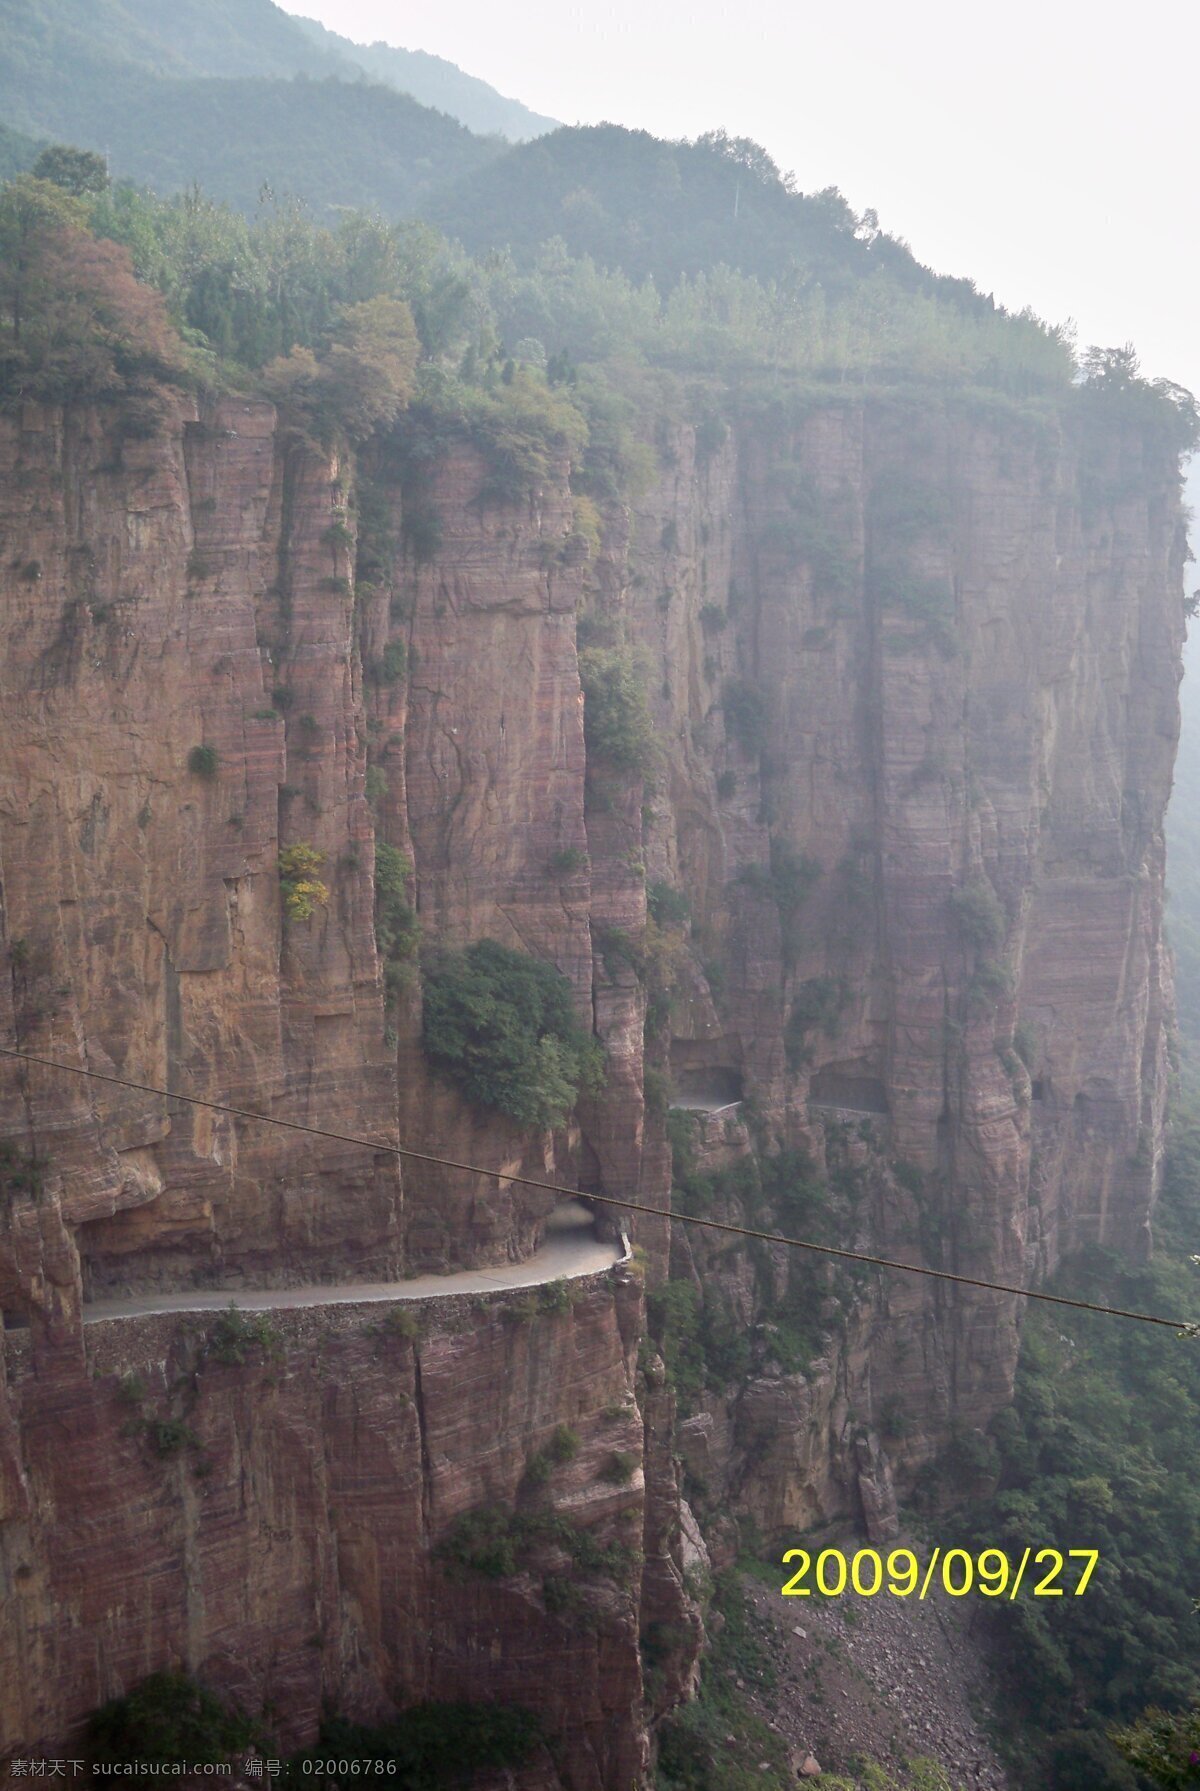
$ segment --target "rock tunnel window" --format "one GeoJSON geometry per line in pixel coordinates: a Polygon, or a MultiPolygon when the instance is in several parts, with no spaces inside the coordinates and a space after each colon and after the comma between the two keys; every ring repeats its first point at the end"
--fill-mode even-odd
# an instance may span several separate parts
{"type": "Polygon", "coordinates": [[[684,1070],[677,1074],[675,1093],[672,1105],[686,1110],[715,1112],[743,1101],[743,1081],[740,1073],[730,1068],[707,1067],[684,1070]]]}

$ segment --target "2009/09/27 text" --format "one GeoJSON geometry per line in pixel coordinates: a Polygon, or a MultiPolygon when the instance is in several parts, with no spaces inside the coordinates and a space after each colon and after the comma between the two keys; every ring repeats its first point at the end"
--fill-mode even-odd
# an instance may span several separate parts
{"type": "Polygon", "coordinates": [[[828,1548],[815,1555],[796,1547],[782,1555],[783,1566],[795,1568],[781,1590],[784,1597],[821,1596],[831,1598],[848,1594],[869,1598],[884,1592],[897,1597],[917,1596],[921,1601],[938,1586],[951,1597],[963,1597],[974,1591],[985,1597],[1015,1600],[1023,1585],[1034,1597],[1082,1596],[1099,1561],[1099,1551],[1092,1548],[1055,1549],[1026,1547],[1019,1561],[1000,1548],[988,1548],[974,1554],[962,1548],[934,1548],[924,1567],[913,1549],[898,1546],[884,1556],[874,1548],[859,1549],[850,1558],[840,1549],[828,1548]],[[1073,1564],[1082,1563],[1082,1570],[1077,1572],[1073,1564]]]}

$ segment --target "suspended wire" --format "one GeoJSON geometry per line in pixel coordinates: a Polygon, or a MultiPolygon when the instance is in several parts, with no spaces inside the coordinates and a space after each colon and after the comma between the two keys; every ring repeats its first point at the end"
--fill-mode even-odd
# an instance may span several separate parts
{"type": "Polygon", "coordinates": [[[600,1194],[503,1170],[489,1169],[398,1144],[376,1141],[238,1107],[2,1046],[0,1055],[31,1064],[249,1120],[405,1159],[469,1173],[641,1214],[853,1262],[1031,1300],[1172,1329],[1181,1337],[1200,1338],[1200,1323],[1106,1305],[891,1259],[650,1205],[626,1198],[600,1194]]]}

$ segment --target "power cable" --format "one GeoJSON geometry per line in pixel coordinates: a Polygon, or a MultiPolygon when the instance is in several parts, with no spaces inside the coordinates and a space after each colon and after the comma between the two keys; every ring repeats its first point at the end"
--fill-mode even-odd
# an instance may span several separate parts
{"type": "Polygon", "coordinates": [[[674,1211],[615,1196],[603,1195],[506,1171],[485,1168],[405,1146],[371,1140],[222,1103],[0,1046],[0,1055],[28,1063],[254,1121],[406,1159],[478,1175],[685,1224],[899,1272],[921,1275],[950,1283],[1168,1328],[1182,1337],[1200,1338],[1200,1321],[1190,1321],[1109,1306],[1009,1284],[1005,1284],[773,1233],[701,1216],[674,1211]]]}

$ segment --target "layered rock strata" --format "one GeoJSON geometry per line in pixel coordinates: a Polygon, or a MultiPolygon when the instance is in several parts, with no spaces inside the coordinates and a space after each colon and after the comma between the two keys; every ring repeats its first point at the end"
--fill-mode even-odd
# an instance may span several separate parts
{"type": "MultiPolygon", "coordinates": [[[[1176,470],[1138,423],[938,400],[837,397],[737,419],[723,442],[678,422],[657,429],[658,476],[638,499],[600,504],[599,548],[577,525],[565,462],[520,501],[497,500],[484,453],[464,440],[443,449],[413,496],[380,445],[354,463],[282,430],[268,405],[177,403],[160,435],[123,431],[119,413],[27,411],[0,429],[3,725],[0,730],[1,1041],[29,1053],[367,1138],[379,1151],[289,1133],[40,1068],[0,1066],[0,1126],[7,1141],[0,1286],[14,1395],[0,1408],[5,1594],[26,1570],[41,1612],[0,1693],[9,1735],[42,1741],[128,1677],[175,1657],[257,1697],[278,1667],[288,1734],[309,1737],[326,1690],[368,1715],[385,1699],[456,1695],[492,1634],[491,1693],[537,1704],[549,1615],[523,1581],[432,1598],[428,1554],[445,1522],[484,1497],[515,1497],[519,1458],[547,1423],[597,1428],[613,1388],[566,1377],[556,1333],[445,1339],[446,1384],[383,1385],[365,1342],[293,1358],[279,1387],[205,1373],[215,1490],[138,1457],[88,1376],[80,1301],[122,1287],[271,1284],[493,1262],[529,1253],[553,1198],[502,1180],[519,1172],[662,1208],[672,1198],[666,1100],[734,1107],[693,1129],[698,1171],[784,1163],[751,1213],[737,1178],[716,1175],[713,1212],[795,1232],[797,1178],[826,1187],[825,1233],[890,1256],[1009,1282],[1040,1276],[1083,1242],[1145,1248],[1161,1152],[1168,981],[1162,937],[1162,823],[1177,729],[1182,542],[1176,470]],[[403,854],[425,946],[495,938],[555,963],[607,1050],[607,1084],[559,1134],[534,1135],[466,1102],[424,1059],[416,958],[382,963],[374,923],[377,846],[403,854]],[[585,641],[632,656],[656,727],[648,780],[589,755],[578,654],[585,641]],[[81,1502],[128,1454],[140,1479],[115,1578],[81,1502]],[[259,1460],[273,1518],[237,1495],[210,1534],[202,1509],[241,1460],[259,1460]],[[454,1418],[459,1370],[473,1389],[431,1520],[429,1434],[454,1418]],[[310,917],[290,903],[285,870],[299,848],[325,888],[310,917]],[[333,1501],[316,1466],[345,1442],[355,1489],[333,1501]],[[241,1573],[266,1524],[289,1533],[275,1569],[241,1573]],[[481,1169],[396,1165],[396,1139],[481,1169]],[[258,1437],[259,1404],[288,1406],[272,1449],[258,1437]],[[57,1470],[47,1441],[66,1422],[82,1440],[57,1470]],[[149,1556],[167,1617],[143,1627],[149,1556]],[[512,1377],[541,1401],[510,1412],[512,1377]]],[[[1006,1401],[1016,1352],[1017,1302],[897,1275],[851,1280],[634,1214],[652,1285],[672,1267],[750,1349],[728,1386],[711,1371],[679,1434],[698,1492],[773,1531],[838,1519],[888,1530],[892,1485],[1006,1401]],[[802,1365],[784,1334],[799,1312],[811,1346],[802,1365]]],[[[585,1712],[563,1784],[625,1787],[647,1746],[633,1642],[639,1621],[674,1637],[659,1708],[691,1677],[697,1626],[681,1581],[670,1391],[648,1382],[643,1584],[614,1593],[549,1719],[585,1712]]],[[[634,1322],[615,1293],[591,1343],[628,1390],[634,1322]]]]}

